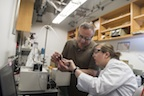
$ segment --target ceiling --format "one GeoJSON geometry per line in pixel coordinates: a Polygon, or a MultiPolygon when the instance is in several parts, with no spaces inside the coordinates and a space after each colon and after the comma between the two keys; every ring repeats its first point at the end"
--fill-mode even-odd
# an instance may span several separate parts
{"type": "MultiPolygon", "coordinates": [[[[72,19],[69,19],[69,20],[68,24],[73,27],[79,23],[80,22],[87,21],[91,21],[99,17],[100,15],[105,14],[105,13],[115,9],[116,8],[121,6],[130,2],[132,0],[88,0],[74,12],[68,17],[72,19]]],[[[34,10],[35,9],[37,14],[38,15],[36,16],[40,18],[37,18],[37,22],[42,22],[41,16],[42,17],[45,13],[49,12],[47,13],[53,13],[55,16],[60,13],[63,8],[68,4],[70,0],[35,0],[34,10]]]]}

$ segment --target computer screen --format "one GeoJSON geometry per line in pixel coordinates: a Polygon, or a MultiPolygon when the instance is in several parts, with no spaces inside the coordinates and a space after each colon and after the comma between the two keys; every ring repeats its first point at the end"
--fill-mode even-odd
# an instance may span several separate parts
{"type": "Polygon", "coordinates": [[[4,65],[1,69],[0,67],[0,96],[17,96],[17,94],[15,82],[14,76],[12,68],[12,66],[10,66],[7,64],[8,65],[4,65]]]}

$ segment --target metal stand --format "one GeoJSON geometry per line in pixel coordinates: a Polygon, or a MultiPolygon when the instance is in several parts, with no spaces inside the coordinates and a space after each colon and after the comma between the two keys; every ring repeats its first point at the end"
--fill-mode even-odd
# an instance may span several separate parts
{"type": "Polygon", "coordinates": [[[49,27],[48,26],[44,28],[46,28],[46,35],[45,40],[44,53],[43,64],[44,64],[46,60],[45,61],[45,56],[47,44],[47,39],[48,31],[49,27]]]}

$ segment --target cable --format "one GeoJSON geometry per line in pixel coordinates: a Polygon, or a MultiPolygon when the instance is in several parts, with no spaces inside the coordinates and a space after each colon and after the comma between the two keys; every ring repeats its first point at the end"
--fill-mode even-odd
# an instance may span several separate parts
{"type": "Polygon", "coordinates": [[[44,28],[46,28],[47,27],[51,29],[55,34],[60,41],[60,39],[58,35],[57,35],[55,30],[49,25],[45,25],[40,29],[40,33],[43,29],[44,28]]]}
{"type": "Polygon", "coordinates": [[[45,48],[44,54],[43,63],[45,63],[45,55],[46,51],[47,41],[48,30],[51,29],[54,33],[56,37],[58,40],[58,41],[62,41],[61,40],[54,29],[49,25],[45,25],[40,29],[40,33],[45,27],[46,29],[46,35],[45,40],[45,44],[44,48],[45,46],[44,50],[45,48]]]}

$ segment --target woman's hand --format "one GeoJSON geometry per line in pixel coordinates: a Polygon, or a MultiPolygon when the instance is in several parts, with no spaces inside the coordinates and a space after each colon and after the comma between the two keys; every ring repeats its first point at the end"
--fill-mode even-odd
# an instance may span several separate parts
{"type": "Polygon", "coordinates": [[[59,61],[60,70],[63,71],[73,71],[76,67],[73,61],[72,60],[64,59],[63,57],[63,59],[59,61]]]}
{"type": "Polygon", "coordinates": [[[76,67],[73,61],[71,60],[66,59],[62,57],[62,55],[57,52],[55,52],[51,57],[51,61],[55,63],[56,64],[57,64],[59,70],[62,71],[73,71],[76,67]]]}
{"type": "Polygon", "coordinates": [[[80,70],[76,71],[77,70],[76,66],[73,61],[74,60],[72,60],[63,59],[59,61],[59,64],[60,68],[58,68],[62,71],[69,71],[74,72],[74,73],[77,78],[81,73],[84,73],[79,69],[80,70]],[[73,71],[75,70],[76,72],[73,71]]]}

